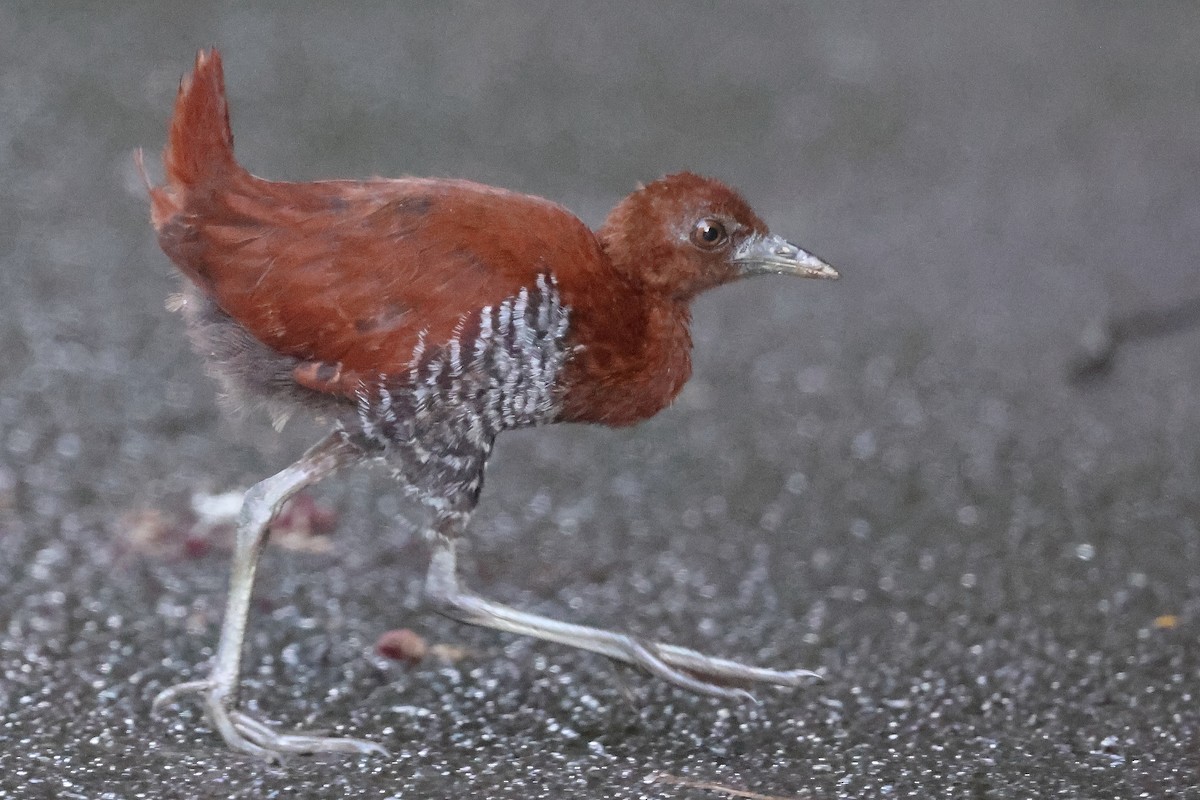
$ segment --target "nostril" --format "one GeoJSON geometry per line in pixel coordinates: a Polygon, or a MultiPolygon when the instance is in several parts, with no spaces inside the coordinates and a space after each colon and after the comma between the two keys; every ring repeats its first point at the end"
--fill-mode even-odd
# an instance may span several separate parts
{"type": "Polygon", "coordinates": [[[793,256],[797,254],[798,250],[795,246],[788,244],[784,244],[776,247],[775,254],[781,256],[793,256]]]}

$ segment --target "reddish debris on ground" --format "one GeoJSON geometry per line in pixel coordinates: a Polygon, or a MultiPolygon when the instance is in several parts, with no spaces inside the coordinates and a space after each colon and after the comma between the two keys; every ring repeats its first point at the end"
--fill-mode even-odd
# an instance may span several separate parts
{"type": "Polygon", "coordinates": [[[384,632],[376,642],[375,649],[378,654],[388,659],[405,662],[414,665],[421,662],[429,653],[429,645],[421,635],[409,629],[397,629],[384,632]]]}
{"type": "Polygon", "coordinates": [[[429,644],[425,638],[411,629],[395,629],[383,633],[376,642],[375,649],[376,653],[385,658],[414,665],[429,657],[448,663],[455,663],[471,655],[473,652],[462,646],[450,644],[429,644]]]}

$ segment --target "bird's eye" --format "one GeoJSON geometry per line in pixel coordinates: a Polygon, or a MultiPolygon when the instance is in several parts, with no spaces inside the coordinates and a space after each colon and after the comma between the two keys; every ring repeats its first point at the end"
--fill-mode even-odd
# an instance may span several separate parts
{"type": "Polygon", "coordinates": [[[728,234],[724,225],[718,220],[707,218],[699,221],[693,229],[691,236],[692,243],[698,247],[708,250],[715,249],[725,244],[728,239],[728,234]]]}

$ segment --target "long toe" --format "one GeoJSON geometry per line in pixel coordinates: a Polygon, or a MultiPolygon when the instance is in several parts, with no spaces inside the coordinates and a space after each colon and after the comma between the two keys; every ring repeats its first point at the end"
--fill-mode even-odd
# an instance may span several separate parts
{"type": "MultiPolygon", "coordinates": [[[[748,693],[733,690],[729,687],[768,684],[791,688],[810,680],[821,680],[820,674],[807,669],[779,670],[752,666],[728,659],[709,656],[694,650],[664,643],[643,645],[660,663],[670,666],[671,671],[685,674],[707,686],[725,691],[698,690],[706,693],[727,696],[751,697],[748,693]]],[[[692,687],[664,675],[668,679],[686,688],[692,687]]]]}
{"type": "Polygon", "coordinates": [[[629,637],[625,647],[628,660],[646,670],[652,675],[682,688],[696,693],[741,700],[753,700],[753,696],[744,689],[711,682],[706,675],[701,672],[677,668],[665,660],[659,651],[660,645],[629,637]]]}
{"type": "Polygon", "coordinates": [[[230,720],[239,733],[262,749],[279,754],[312,754],[324,752],[333,752],[363,755],[388,755],[388,751],[380,745],[366,740],[344,737],[329,737],[298,733],[283,733],[275,730],[259,720],[243,712],[235,710],[229,713],[230,720]]]}

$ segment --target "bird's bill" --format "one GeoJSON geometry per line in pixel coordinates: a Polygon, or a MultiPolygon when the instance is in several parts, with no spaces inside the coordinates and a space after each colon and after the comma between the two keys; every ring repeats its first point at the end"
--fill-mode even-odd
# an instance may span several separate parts
{"type": "Polygon", "coordinates": [[[738,247],[734,254],[733,260],[743,276],[770,274],[790,275],[809,278],[837,279],[840,275],[834,268],[819,258],[776,235],[751,237],[738,247]]]}

